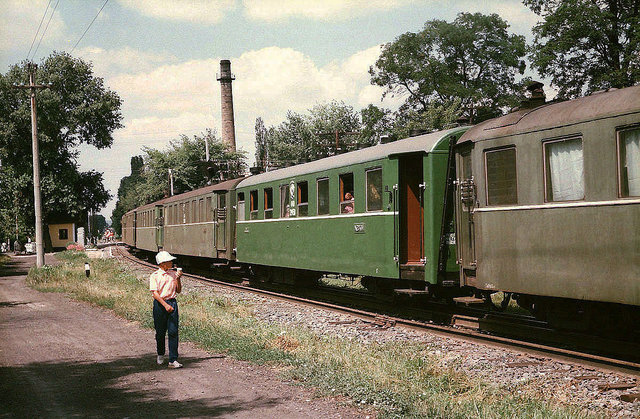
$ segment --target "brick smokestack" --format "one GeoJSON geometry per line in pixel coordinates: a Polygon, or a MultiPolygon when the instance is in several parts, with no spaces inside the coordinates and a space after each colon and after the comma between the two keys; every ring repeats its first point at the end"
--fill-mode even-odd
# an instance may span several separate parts
{"type": "Polygon", "coordinates": [[[231,72],[230,66],[231,64],[229,60],[220,60],[220,72],[217,78],[221,85],[221,106],[222,128],[222,140],[229,150],[235,152],[236,150],[235,132],[232,90],[232,81],[236,78],[231,72]]]}

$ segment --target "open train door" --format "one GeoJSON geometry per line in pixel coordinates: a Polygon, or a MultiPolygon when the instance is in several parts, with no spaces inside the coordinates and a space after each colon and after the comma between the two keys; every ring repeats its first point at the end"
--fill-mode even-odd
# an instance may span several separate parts
{"type": "Polygon", "coordinates": [[[472,170],[471,159],[472,147],[464,147],[456,151],[456,165],[457,169],[456,190],[456,208],[455,206],[456,219],[458,262],[461,267],[461,285],[473,285],[475,281],[476,259],[475,236],[475,228],[474,224],[473,213],[476,203],[476,187],[472,170]]]}
{"type": "Polygon", "coordinates": [[[425,267],[424,246],[424,204],[423,153],[418,153],[399,156],[399,232],[399,257],[400,279],[423,280],[425,267]]]}

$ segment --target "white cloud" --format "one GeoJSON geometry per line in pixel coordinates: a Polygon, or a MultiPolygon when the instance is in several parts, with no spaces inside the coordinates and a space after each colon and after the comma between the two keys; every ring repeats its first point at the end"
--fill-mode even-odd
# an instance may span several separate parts
{"type": "Polygon", "coordinates": [[[123,6],[136,11],[143,15],[167,20],[186,21],[201,23],[216,23],[222,20],[226,13],[235,7],[235,0],[173,0],[169,1],[163,0],[118,0],[123,6]]]}
{"type": "Polygon", "coordinates": [[[243,0],[246,14],[251,18],[256,20],[275,21],[292,17],[319,20],[347,20],[356,16],[364,15],[372,12],[390,10],[411,3],[416,0],[293,0],[243,0]]]}
{"type": "MultiPolygon", "coordinates": [[[[123,112],[125,128],[116,132],[114,145],[108,153],[82,152],[80,160],[84,167],[92,167],[105,172],[105,179],[109,188],[115,193],[120,178],[127,175],[130,157],[139,154],[143,146],[163,149],[171,139],[177,139],[181,133],[191,136],[211,128],[220,129],[220,87],[215,75],[219,70],[219,58],[166,64],[153,67],[154,59],[161,61],[163,57],[150,54],[148,58],[151,70],[134,73],[123,73],[106,78],[106,85],[117,92],[124,100],[123,112]]],[[[368,69],[378,57],[380,47],[376,46],[359,52],[341,61],[334,61],[322,67],[317,66],[308,56],[291,48],[269,47],[244,53],[238,57],[231,57],[232,71],[236,76],[233,89],[237,149],[247,151],[249,165],[253,163],[254,147],[254,124],[257,117],[262,117],[267,125],[276,125],[285,120],[287,110],[303,113],[314,105],[335,99],[341,100],[359,110],[370,103],[393,108],[399,104],[398,99],[388,100],[381,104],[382,88],[370,85],[368,69]]],[[[114,52],[87,49],[85,53],[103,59],[114,52]]],[[[125,64],[119,64],[108,70],[114,72],[116,67],[131,71],[125,64]]],[[[125,55],[133,57],[146,55],[130,50],[125,55]]],[[[103,213],[110,214],[113,205],[112,201],[103,213]]]]}
{"type": "Polygon", "coordinates": [[[173,63],[177,61],[176,57],[170,54],[164,53],[157,53],[141,51],[128,47],[117,49],[106,50],[98,47],[87,47],[76,50],[75,55],[87,61],[92,61],[94,72],[98,77],[109,77],[124,73],[137,72],[146,72],[151,71],[159,65],[173,63]]]}
{"type": "MultiPolygon", "coordinates": [[[[0,2],[0,51],[19,51],[24,50],[25,59],[35,35],[48,3],[46,0],[35,0],[26,2],[21,0],[4,0],[0,2]]],[[[62,36],[65,26],[59,11],[56,10],[52,16],[40,47],[40,51],[44,50],[43,46],[48,46],[51,42],[60,40],[62,36]]],[[[33,47],[34,51],[37,46],[41,36],[53,11],[53,5],[48,10],[37,38],[33,47]]]]}

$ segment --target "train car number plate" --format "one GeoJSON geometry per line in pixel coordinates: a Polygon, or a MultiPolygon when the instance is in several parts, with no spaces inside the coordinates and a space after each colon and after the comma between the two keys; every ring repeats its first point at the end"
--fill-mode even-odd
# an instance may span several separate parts
{"type": "Polygon", "coordinates": [[[365,224],[363,223],[355,223],[354,226],[354,232],[362,234],[365,233],[365,224]]]}

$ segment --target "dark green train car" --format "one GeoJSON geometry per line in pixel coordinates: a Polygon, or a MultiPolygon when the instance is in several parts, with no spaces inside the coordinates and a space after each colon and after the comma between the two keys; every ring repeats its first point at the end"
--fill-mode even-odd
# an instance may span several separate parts
{"type": "MultiPolygon", "coordinates": [[[[459,138],[467,128],[458,128],[406,139],[249,177],[237,185],[237,261],[274,273],[274,267],[282,272],[312,273],[329,272],[364,276],[368,279],[403,279],[415,285],[437,284],[444,279],[438,272],[438,259],[447,168],[450,141],[459,138]]],[[[451,252],[445,271],[457,276],[458,269],[455,263],[455,252],[451,252]]]]}
{"type": "Polygon", "coordinates": [[[142,206],[135,209],[134,223],[135,227],[135,233],[133,236],[136,248],[152,252],[156,252],[162,248],[162,226],[161,221],[163,208],[161,200],[153,203],[142,206]]]}
{"type": "Polygon", "coordinates": [[[457,172],[457,204],[458,254],[461,271],[460,284],[489,292],[500,290],[515,293],[519,303],[546,318],[608,318],[611,313],[625,314],[620,319],[640,321],[640,171],[640,86],[595,94],[568,102],[549,103],[533,108],[520,110],[480,124],[465,133],[456,146],[457,172]]]}

